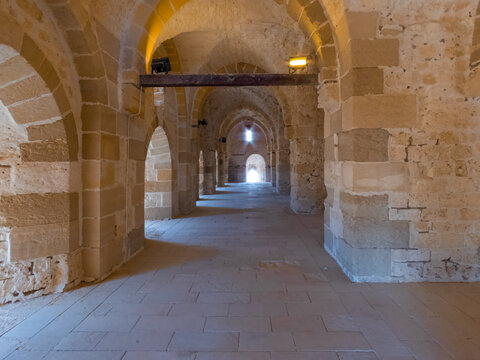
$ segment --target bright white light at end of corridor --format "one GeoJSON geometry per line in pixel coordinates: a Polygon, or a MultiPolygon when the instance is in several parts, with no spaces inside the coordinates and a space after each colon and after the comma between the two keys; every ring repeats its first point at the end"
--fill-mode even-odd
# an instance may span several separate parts
{"type": "Polygon", "coordinates": [[[247,182],[250,183],[256,183],[260,182],[260,178],[258,172],[255,170],[253,169],[249,171],[247,175],[247,182]]]}
{"type": "Polygon", "coordinates": [[[246,139],[247,142],[251,142],[253,139],[253,135],[251,130],[246,130],[246,131],[245,135],[246,139]]]}

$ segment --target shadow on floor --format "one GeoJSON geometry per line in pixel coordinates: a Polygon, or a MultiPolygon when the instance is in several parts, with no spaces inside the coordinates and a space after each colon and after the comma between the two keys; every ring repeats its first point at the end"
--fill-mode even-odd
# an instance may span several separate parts
{"type": "Polygon", "coordinates": [[[224,191],[216,191],[214,195],[230,195],[241,194],[245,194],[245,192],[224,191]]]}
{"type": "Polygon", "coordinates": [[[208,247],[192,246],[182,244],[172,243],[155,240],[146,239],[144,249],[140,254],[129,261],[117,271],[105,280],[107,281],[129,276],[149,272],[176,266],[181,266],[190,263],[214,257],[217,253],[217,250],[208,247]]]}
{"type": "Polygon", "coordinates": [[[190,214],[178,219],[186,218],[194,218],[214,216],[223,215],[240,214],[253,211],[250,209],[241,208],[243,209],[235,208],[220,207],[202,206],[197,206],[197,208],[190,214]]]}

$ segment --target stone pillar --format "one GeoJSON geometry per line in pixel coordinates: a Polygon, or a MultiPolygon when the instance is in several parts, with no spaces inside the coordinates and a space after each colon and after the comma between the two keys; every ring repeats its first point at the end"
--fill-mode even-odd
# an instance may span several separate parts
{"type": "Polygon", "coordinates": [[[270,162],[271,166],[270,171],[271,181],[272,187],[276,188],[277,185],[276,180],[276,174],[277,176],[276,169],[276,151],[274,150],[272,150],[269,155],[270,155],[270,162]]]}
{"type": "Polygon", "coordinates": [[[211,195],[215,193],[216,187],[216,164],[215,151],[210,149],[204,151],[204,174],[203,195],[211,195]]]}
{"type": "Polygon", "coordinates": [[[223,143],[219,146],[218,157],[218,187],[224,187],[226,182],[227,182],[227,179],[225,175],[227,170],[226,167],[226,148],[223,143]]]}
{"type": "Polygon", "coordinates": [[[324,207],[323,203],[326,196],[326,192],[324,182],[324,177],[323,154],[324,150],[322,138],[316,138],[312,136],[295,138],[291,142],[291,204],[292,210],[300,214],[316,214],[321,212],[324,207]]]}
{"type": "Polygon", "coordinates": [[[276,182],[277,192],[282,195],[290,195],[291,186],[290,179],[290,150],[288,145],[288,141],[283,140],[281,146],[277,149],[276,153],[277,157],[276,161],[277,163],[276,169],[277,173],[276,178],[276,182]]]}

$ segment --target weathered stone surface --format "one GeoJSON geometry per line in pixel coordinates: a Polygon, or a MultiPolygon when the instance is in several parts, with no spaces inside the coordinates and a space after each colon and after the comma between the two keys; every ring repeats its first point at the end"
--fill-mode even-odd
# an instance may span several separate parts
{"type": "Polygon", "coordinates": [[[55,162],[70,161],[70,153],[68,145],[66,140],[44,140],[46,141],[26,143],[20,144],[20,147],[22,155],[22,160],[25,162],[55,162]]]}
{"type": "Polygon", "coordinates": [[[62,139],[66,138],[66,134],[64,122],[60,120],[50,124],[41,125],[37,125],[31,126],[27,128],[28,136],[30,141],[47,140],[62,139]]]}
{"type": "Polygon", "coordinates": [[[11,232],[11,261],[19,261],[35,259],[55,255],[68,253],[69,249],[70,223],[58,223],[54,224],[38,225],[22,227],[14,227],[11,232]]]}
{"type": "Polygon", "coordinates": [[[356,218],[348,216],[344,214],[343,231],[345,241],[356,249],[365,248],[387,249],[398,248],[408,248],[409,244],[409,226],[408,221],[389,221],[379,220],[372,218],[356,218]]]}
{"type": "Polygon", "coordinates": [[[384,221],[389,220],[388,213],[388,195],[357,196],[344,192],[340,192],[340,208],[343,213],[351,217],[357,218],[374,219],[384,221]]]}
{"type": "Polygon", "coordinates": [[[345,132],[339,133],[338,138],[338,161],[374,162],[383,162],[388,161],[389,155],[389,132],[383,129],[355,129],[345,132]]]}
{"type": "Polygon", "coordinates": [[[409,183],[409,173],[407,164],[403,163],[344,163],[342,167],[342,172],[343,184],[345,188],[355,192],[372,192],[395,191],[404,191],[408,189],[409,183]]]}
{"type": "Polygon", "coordinates": [[[78,197],[76,194],[62,193],[57,194],[51,193],[49,194],[21,194],[10,196],[4,196],[0,197],[0,212],[1,226],[20,227],[47,224],[65,223],[78,218],[78,197]]]}
{"type": "Polygon", "coordinates": [[[418,125],[416,109],[416,97],[412,95],[398,96],[382,95],[376,96],[353,96],[345,101],[342,107],[342,129],[345,131],[356,128],[414,128],[418,125]]]}

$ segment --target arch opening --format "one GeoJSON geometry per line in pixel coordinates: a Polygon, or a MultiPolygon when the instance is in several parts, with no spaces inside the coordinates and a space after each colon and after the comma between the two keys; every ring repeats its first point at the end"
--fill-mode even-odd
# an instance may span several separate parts
{"type": "Polygon", "coordinates": [[[154,132],[149,145],[145,165],[145,220],[160,220],[167,219],[172,217],[172,159],[169,142],[166,134],[162,127],[158,126],[154,132]]]}
{"type": "Polygon", "coordinates": [[[33,66],[14,48],[1,44],[0,49],[0,255],[0,274],[7,274],[0,281],[0,304],[59,291],[79,283],[82,277],[81,254],[79,234],[79,180],[80,168],[73,143],[77,141],[68,131],[67,122],[72,119],[71,113],[62,114],[51,89],[33,66]]]}
{"type": "Polygon", "coordinates": [[[265,160],[262,155],[257,154],[253,154],[248,157],[246,164],[246,178],[248,183],[262,183],[266,182],[266,164],[265,160]]]}

